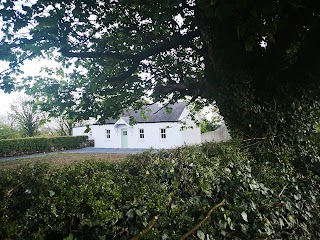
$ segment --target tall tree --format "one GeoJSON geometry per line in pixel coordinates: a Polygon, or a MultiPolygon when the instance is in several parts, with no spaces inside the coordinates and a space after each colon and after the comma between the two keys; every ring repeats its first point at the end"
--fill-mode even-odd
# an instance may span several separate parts
{"type": "Polygon", "coordinates": [[[2,30],[4,36],[0,42],[0,59],[10,62],[10,69],[2,74],[2,88],[9,89],[11,85],[10,71],[17,71],[21,63],[26,59],[58,52],[62,62],[67,66],[72,61],[77,67],[79,77],[78,88],[83,89],[84,93],[79,101],[79,109],[83,116],[100,116],[104,118],[137,101],[143,96],[147,95],[155,101],[174,101],[186,97],[200,104],[215,100],[227,124],[234,132],[260,144],[264,144],[271,149],[294,146],[293,156],[304,157],[314,151],[314,145],[304,152],[298,147],[306,144],[319,115],[320,79],[319,65],[320,51],[319,42],[320,37],[320,2],[316,0],[266,0],[262,1],[246,0],[182,0],[175,1],[123,0],[114,1],[88,0],[61,0],[55,1],[39,0],[33,3],[22,4],[19,0],[1,2],[2,30]]]}
{"type": "Polygon", "coordinates": [[[44,117],[43,113],[42,113],[37,110],[29,99],[25,97],[19,97],[12,103],[10,107],[10,111],[8,115],[12,122],[17,128],[23,136],[31,137],[35,136],[39,134],[39,128],[44,117]]]}

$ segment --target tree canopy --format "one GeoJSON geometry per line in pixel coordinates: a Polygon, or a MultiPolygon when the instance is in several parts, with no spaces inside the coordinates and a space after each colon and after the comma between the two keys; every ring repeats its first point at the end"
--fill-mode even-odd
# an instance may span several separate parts
{"type": "MultiPolygon", "coordinates": [[[[178,1],[120,0],[100,1],[84,0],[32,1],[24,3],[12,0],[0,2],[1,23],[0,60],[10,62],[10,69],[1,73],[0,88],[8,91],[14,87],[14,78],[24,60],[43,56],[54,58],[65,67],[74,67],[67,81],[74,91],[82,92],[81,96],[73,102],[82,118],[101,116],[105,118],[134,103],[142,103],[141,98],[147,96],[147,100],[172,102],[183,99],[201,104],[215,100],[228,126],[235,132],[250,139],[268,139],[268,143],[274,146],[274,140],[290,134],[290,142],[294,137],[298,142],[311,132],[319,118],[319,76],[320,2],[316,0],[268,0],[263,1],[243,0],[182,0],[178,1]]],[[[42,83],[48,86],[58,86],[48,79],[42,83]]],[[[60,85],[59,89],[73,91],[66,85],[60,85]]]]}

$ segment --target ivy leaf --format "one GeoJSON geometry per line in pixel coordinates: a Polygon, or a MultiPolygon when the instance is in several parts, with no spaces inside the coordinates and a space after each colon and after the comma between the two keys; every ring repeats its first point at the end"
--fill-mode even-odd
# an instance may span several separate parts
{"type": "Polygon", "coordinates": [[[55,195],[55,192],[51,190],[49,190],[49,196],[52,197],[55,195]]]}
{"type": "Polygon", "coordinates": [[[247,214],[244,210],[241,214],[243,220],[247,222],[248,222],[247,214]]]}
{"type": "Polygon", "coordinates": [[[205,233],[204,235],[203,231],[199,230],[197,232],[197,237],[202,240],[206,239],[205,238],[205,233]]]}
{"type": "Polygon", "coordinates": [[[73,234],[71,233],[70,232],[69,236],[64,238],[64,240],[73,240],[74,238],[73,234]]]}
{"type": "Polygon", "coordinates": [[[128,218],[133,218],[134,216],[135,209],[134,211],[134,209],[130,209],[129,212],[128,210],[126,214],[128,218]]]}

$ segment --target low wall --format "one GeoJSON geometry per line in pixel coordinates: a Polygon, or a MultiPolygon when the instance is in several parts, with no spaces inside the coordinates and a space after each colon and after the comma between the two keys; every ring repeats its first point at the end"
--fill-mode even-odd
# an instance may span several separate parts
{"type": "Polygon", "coordinates": [[[207,142],[217,142],[226,141],[230,139],[231,139],[231,137],[226,126],[225,125],[221,125],[219,128],[214,131],[208,132],[201,134],[201,141],[202,143],[207,142]]]}

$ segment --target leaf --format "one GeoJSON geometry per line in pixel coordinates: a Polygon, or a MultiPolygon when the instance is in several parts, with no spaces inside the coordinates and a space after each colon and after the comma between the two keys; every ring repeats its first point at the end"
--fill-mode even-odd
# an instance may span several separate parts
{"type": "Polygon", "coordinates": [[[46,125],[47,119],[42,119],[39,121],[39,125],[42,126],[43,126],[45,123],[46,125]]]}
{"type": "Polygon", "coordinates": [[[131,209],[128,211],[127,212],[126,214],[128,218],[133,218],[134,216],[135,209],[131,209]]]}
{"type": "Polygon", "coordinates": [[[248,222],[247,214],[244,210],[241,214],[243,220],[247,222],[248,222]]]}
{"type": "Polygon", "coordinates": [[[135,212],[138,216],[142,216],[143,214],[143,212],[138,209],[136,209],[135,212]]]}
{"type": "Polygon", "coordinates": [[[298,201],[299,200],[301,199],[301,195],[298,193],[294,195],[294,199],[298,201]]]}
{"type": "Polygon", "coordinates": [[[49,190],[49,196],[52,197],[55,195],[55,192],[51,190],[49,190]]]}
{"type": "Polygon", "coordinates": [[[64,240],[73,240],[74,238],[73,234],[71,232],[69,236],[64,238],[64,240]]]}
{"type": "Polygon", "coordinates": [[[204,235],[203,231],[199,230],[197,232],[197,237],[202,240],[206,239],[205,238],[205,233],[204,235]]]}

